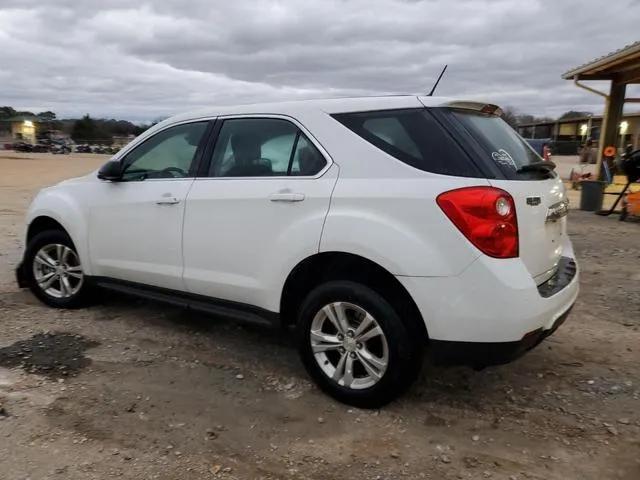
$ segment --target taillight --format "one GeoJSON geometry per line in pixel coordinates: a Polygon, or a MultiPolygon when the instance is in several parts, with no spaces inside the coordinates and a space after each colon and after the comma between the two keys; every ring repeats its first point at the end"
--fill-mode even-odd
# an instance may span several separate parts
{"type": "Polygon", "coordinates": [[[503,190],[492,187],[476,186],[453,190],[440,194],[436,200],[439,206],[447,216],[469,241],[485,254],[497,258],[513,258],[518,257],[518,227],[514,201],[510,194],[503,190]]]}

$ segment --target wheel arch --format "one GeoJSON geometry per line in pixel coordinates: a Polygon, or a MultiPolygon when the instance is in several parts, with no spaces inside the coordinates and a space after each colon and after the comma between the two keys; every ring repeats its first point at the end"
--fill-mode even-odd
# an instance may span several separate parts
{"type": "Polygon", "coordinates": [[[26,228],[24,232],[25,247],[27,247],[32,239],[41,232],[49,230],[56,230],[64,232],[70,239],[73,244],[75,249],[79,256],[86,273],[90,275],[89,268],[89,259],[87,241],[87,232],[84,226],[86,217],[79,206],[72,203],[65,199],[57,196],[49,195],[47,197],[48,203],[47,208],[43,208],[40,200],[34,209],[33,207],[28,213],[26,228]]]}
{"type": "Polygon", "coordinates": [[[426,324],[414,300],[402,284],[386,269],[375,262],[364,257],[351,253],[334,251],[318,253],[301,260],[292,270],[285,281],[282,290],[280,304],[280,314],[283,325],[295,325],[299,309],[307,294],[314,288],[323,283],[333,280],[352,280],[363,284],[373,289],[390,302],[414,333],[423,336],[426,342],[429,338],[426,324]]]}
{"type": "Polygon", "coordinates": [[[70,237],[69,233],[65,227],[57,220],[48,215],[39,215],[32,220],[28,226],[26,234],[26,243],[29,244],[36,235],[45,231],[52,230],[57,230],[62,231],[70,237]]]}

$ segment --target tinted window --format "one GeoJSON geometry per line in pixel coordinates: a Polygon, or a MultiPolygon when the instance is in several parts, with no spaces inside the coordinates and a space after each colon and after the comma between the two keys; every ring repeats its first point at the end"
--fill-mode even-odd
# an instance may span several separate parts
{"type": "MultiPolygon", "coordinates": [[[[531,145],[526,141],[500,117],[469,111],[459,111],[453,110],[452,114],[481,146],[487,159],[494,162],[508,178],[518,178],[517,170],[528,164],[544,162],[531,145]]],[[[529,172],[525,176],[531,176],[529,172]]]]}
{"type": "Polygon", "coordinates": [[[314,175],[320,171],[326,163],[323,157],[294,124],[284,119],[232,119],[224,121],[220,130],[213,154],[209,176],[220,177],[247,177],[301,175],[314,175]]]}
{"type": "Polygon", "coordinates": [[[421,158],[420,151],[409,135],[407,131],[401,122],[397,117],[388,117],[384,118],[375,118],[363,121],[362,127],[390,145],[393,145],[404,152],[406,154],[410,155],[414,158],[421,158]]]}
{"type": "Polygon", "coordinates": [[[302,134],[300,134],[296,146],[295,152],[293,158],[290,174],[298,176],[313,176],[319,173],[326,165],[326,160],[314,145],[302,134]]]}
{"type": "Polygon", "coordinates": [[[168,128],[154,135],[126,155],[123,161],[125,167],[124,180],[137,181],[153,178],[181,178],[192,176],[195,154],[207,126],[207,122],[196,122],[168,128]]]}
{"type": "Polygon", "coordinates": [[[286,175],[289,165],[291,157],[291,153],[295,144],[298,131],[279,136],[265,142],[261,147],[262,157],[270,160],[274,174],[281,175],[286,175]]]}
{"type": "Polygon", "coordinates": [[[334,115],[334,118],[361,137],[386,153],[407,164],[424,171],[448,175],[478,177],[479,173],[477,169],[468,159],[465,153],[448,133],[426,109],[410,109],[389,111],[363,112],[334,115]]]}

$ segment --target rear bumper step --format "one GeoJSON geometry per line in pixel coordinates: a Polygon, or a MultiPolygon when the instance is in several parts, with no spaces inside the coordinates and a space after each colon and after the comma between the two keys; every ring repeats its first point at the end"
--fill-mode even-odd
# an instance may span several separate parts
{"type": "Polygon", "coordinates": [[[469,366],[479,369],[495,365],[507,364],[519,358],[537,346],[545,339],[551,335],[565,322],[573,307],[573,305],[558,318],[550,329],[538,329],[524,335],[519,341],[490,343],[486,342],[463,342],[431,340],[429,344],[430,356],[434,364],[452,366],[469,366]]]}

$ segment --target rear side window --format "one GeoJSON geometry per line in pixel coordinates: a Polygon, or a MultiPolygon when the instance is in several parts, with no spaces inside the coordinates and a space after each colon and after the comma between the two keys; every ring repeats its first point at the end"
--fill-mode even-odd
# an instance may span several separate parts
{"type": "Polygon", "coordinates": [[[445,175],[469,177],[481,177],[480,172],[452,137],[425,108],[412,109],[349,113],[332,115],[334,118],[362,138],[398,160],[415,168],[428,172],[445,175]]]}
{"type": "MultiPolygon", "coordinates": [[[[531,171],[521,172],[522,168],[528,165],[545,162],[530,144],[519,135],[503,120],[499,117],[478,112],[453,110],[451,114],[476,141],[484,152],[484,157],[489,161],[493,161],[508,179],[529,179],[533,176],[531,171]]],[[[550,174],[543,170],[534,175],[546,179],[550,174]]]]}
{"type": "Polygon", "coordinates": [[[287,120],[275,118],[237,118],[224,120],[220,129],[213,152],[208,177],[251,177],[314,176],[321,172],[327,162],[318,150],[300,130],[297,126],[287,120]]]}

